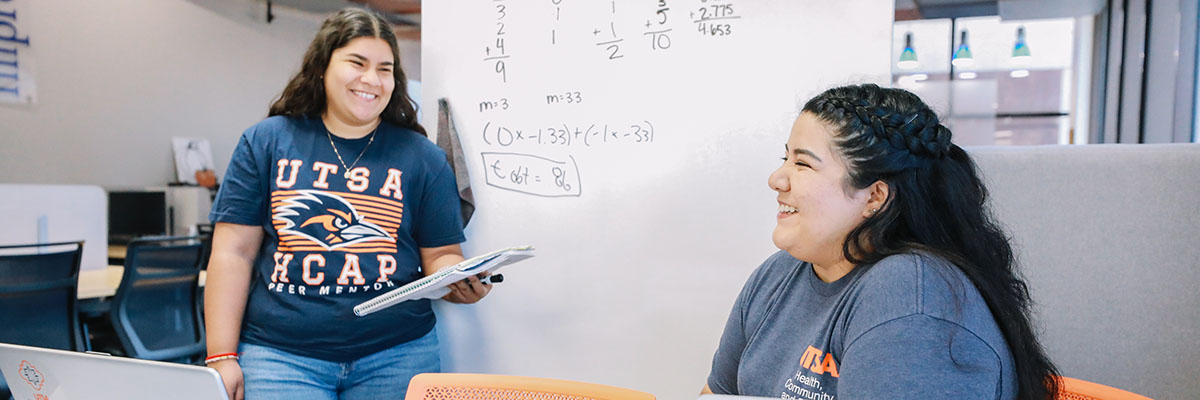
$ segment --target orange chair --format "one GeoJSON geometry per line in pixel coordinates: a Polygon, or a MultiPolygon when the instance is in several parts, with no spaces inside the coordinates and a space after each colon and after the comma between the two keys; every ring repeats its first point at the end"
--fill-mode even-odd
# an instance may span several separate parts
{"type": "Polygon", "coordinates": [[[1095,383],[1067,377],[1060,377],[1060,391],[1056,399],[1059,400],[1151,400],[1150,398],[1115,388],[1095,383]]]}
{"type": "Polygon", "coordinates": [[[410,382],[406,396],[406,400],[465,400],[469,399],[502,400],[653,400],[656,398],[651,394],[634,390],[598,384],[543,378],[482,374],[442,373],[424,373],[414,376],[410,382]]]}

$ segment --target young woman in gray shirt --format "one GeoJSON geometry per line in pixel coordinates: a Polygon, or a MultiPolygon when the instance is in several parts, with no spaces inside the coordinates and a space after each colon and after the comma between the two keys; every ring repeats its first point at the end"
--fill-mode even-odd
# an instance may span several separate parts
{"type": "Polygon", "coordinates": [[[776,192],[779,210],[772,240],[782,250],[765,261],[752,275],[737,298],[715,355],[705,392],[799,399],[984,399],[1046,399],[1057,390],[1057,373],[1035,337],[1030,320],[1030,299],[1026,285],[1018,276],[1009,240],[987,210],[987,192],[969,155],[951,141],[951,134],[930,108],[911,92],[868,84],[830,89],[807,102],[790,132],[782,165],[769,177],[768,184],[776,192]]]}

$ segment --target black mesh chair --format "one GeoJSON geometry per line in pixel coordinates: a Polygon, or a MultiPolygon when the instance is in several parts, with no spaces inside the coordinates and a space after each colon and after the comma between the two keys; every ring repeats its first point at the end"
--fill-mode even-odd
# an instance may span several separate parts
{"type": "MultiPolygon", "coordinates": [[[[0,246],[0,321],[0,342],[75,351],[87,350],[76,310],[77,287],[83,245],[83,241],[40,244],[0,246]]],[[[8,399],[8,391],[4,381],[0,378],[0,398],[8,399]]]]}
{"type": "Polygon", "coordinates": [[[196,224],[197,230],[197,235],[199,236],[203,246],[200,261],[200,269],[206,270],[211,253],[212,247],[212,242],[214,230],[214,224],[210,223],[196,224]]]}
{"type": "Polygon", "coordinates": [[[200,310],[200,293],[197,286],[200,272],[199,263],[202,247],[199,237],[140,238],[131,242],[127,250],[122,281],[111,302],[110,315],[113,327],[127,356],[142,359],[194,363],[205,350],[204,328],[200,310]]]}

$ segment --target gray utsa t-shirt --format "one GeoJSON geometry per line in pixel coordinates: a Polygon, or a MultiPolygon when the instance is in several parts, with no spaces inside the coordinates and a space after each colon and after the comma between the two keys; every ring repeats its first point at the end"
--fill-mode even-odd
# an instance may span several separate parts
{"type": "Polygon", "coordinates": [[[982,297],[961,270],[942,259],[925,254],[894,255],[869,266],[859,266],[836,282],[821,282],[810,265],[780,251],[769,258],[751,275],[734,305],[714,358],[708,384],[714,393],[774,397],[785,399],[1013,399],[1017,392],[1012,357],[1001,332],[982,297]]]}

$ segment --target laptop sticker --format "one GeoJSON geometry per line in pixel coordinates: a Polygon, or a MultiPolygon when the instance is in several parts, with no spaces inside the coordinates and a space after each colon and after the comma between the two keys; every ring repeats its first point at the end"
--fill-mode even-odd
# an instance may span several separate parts
{"type": "Polygon", "coordinates": [[[61,400],[66,399],[62,393],[56,393],[59,384],[43,370],[38,368],[35,364],[27,360],[22,360],[19,364],[17,370],[17,374],[25,385],[11,385],[13,383],[10,379],[10,389],[15,400],[61,400]]]}

